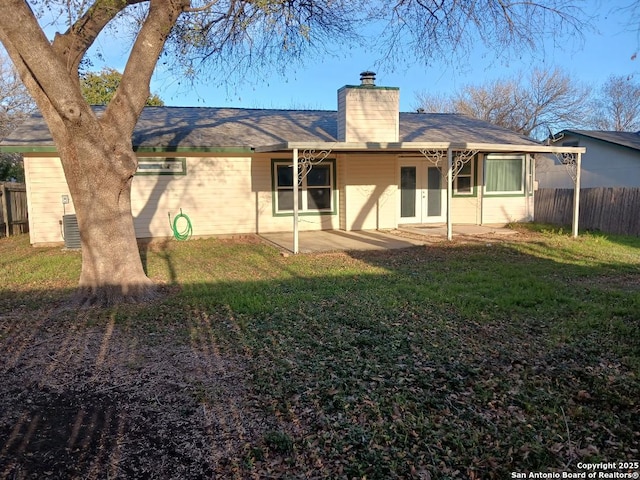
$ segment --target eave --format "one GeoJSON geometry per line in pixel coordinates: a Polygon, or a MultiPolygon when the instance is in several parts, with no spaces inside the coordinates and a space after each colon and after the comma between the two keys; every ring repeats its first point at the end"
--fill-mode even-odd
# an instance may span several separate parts
{"type": "Polygon", "coordinates": [[[266,146],[256,147],[255,151],[259,153],[280,152],[295,150],[315,150],[320,151],[324,150],[339,151],[382,152],[399,153],[418,152],[422,150],[446,150],[450,149],[454,151],[473,150],[490,153],[586,153],[586,147],[553,146],[532,144],[502,144],[480,143],[450,142],[285,142],[266,146]]]}

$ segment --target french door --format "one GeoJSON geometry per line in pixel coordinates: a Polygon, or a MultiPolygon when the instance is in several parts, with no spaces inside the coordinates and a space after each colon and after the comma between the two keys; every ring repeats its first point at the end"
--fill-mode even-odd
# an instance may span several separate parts
{"type": "Polygon", "coordinates": [[[419,223],[440,223],[445,221],[446,191],[443,187],[443,176],[437,167],[429,165],[426,161],[415,161],[411,162],[401,162],[400,167],[400,215],[399,224],[419,223]]]}

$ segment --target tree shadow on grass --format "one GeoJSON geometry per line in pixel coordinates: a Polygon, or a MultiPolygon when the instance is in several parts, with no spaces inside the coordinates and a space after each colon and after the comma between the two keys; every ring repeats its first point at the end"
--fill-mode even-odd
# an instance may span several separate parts
{"type": "Polygon", "coordinates": [[[33,321],[25,322],[19,317],[23,312],[0,317],[2,344],[0,351],[0,478],[222,478],[237,468],[245,444],[259,444],[271,422],[249,402],[245,360],[236,355],[222,352],[207,330],[213,317],[189,318],[176,335],[170,320],[160,321],[164,309],[157,306],[156,319],[142,325],[144,316],[122,319],[120,314],[93,309],[77,314],[59,311],[54,317],[42,311],[30,311],[33,321]]]}
{"type": "MultiPolygon", "coordinates": [[[[38,475],[102,477],[196,478],[265,476],[407,478],[429,474],[434,478],[509,476],[507,472],[561,469],[580,461],[624,459],[637,446],[640,385],[631,360],[640,356],[637,343],[637,292],[592,287],[576,288],[576,279],[610,276],[620,265],[574,261],[558,248],[552,253],[535,244],[525,248],[493,243],[439,245],[386,252],[359,252],[283,257],[261,247],[239,249],[213,240],[186,256],[180,248],[149,254],[148,263],[156,274],[169,260],[173,270],[162,274],[181,286],[150,304],[76,312],[54,309],[55,301],[41,308],[19,307],[0,316],[0,452],[2,477],[38,475]],[[623,323],[635,331],[621,337],[623,323]]],[[[33,302],[45,292],[31,291],[33,302]]]]}

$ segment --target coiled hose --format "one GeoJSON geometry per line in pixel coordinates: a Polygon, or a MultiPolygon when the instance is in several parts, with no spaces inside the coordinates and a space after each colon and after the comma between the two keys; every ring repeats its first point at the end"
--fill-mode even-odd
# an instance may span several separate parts
{"type": "Polygon", "coordinates": [[[184,241],[189,239],[193,232],[193,228],[190,220],[188,216],[182,212],[182,209],[180,209],[180,213],[174,217],[173,223],[171,220],[171,216],[170,212],[168,213],[170,226],[172,230],[174,238],[180,241],[184,241]],[[184,220],[184,227],[180,229],[178,224],[180,220],[184,220]]]}

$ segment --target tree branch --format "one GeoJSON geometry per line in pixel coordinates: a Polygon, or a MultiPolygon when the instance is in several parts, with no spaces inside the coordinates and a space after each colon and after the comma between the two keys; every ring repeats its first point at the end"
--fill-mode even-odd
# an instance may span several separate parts
{"type": "Polygon", "coordinates": [[[71,82],[67,71],[60,58],[56,55],[27,2],[23,0],[6,0],[5,5],[6,11],[11,11],[11,15],[0,15],[0,39],[10,56],[23,81],[44,115],[53,113],[52,108],[63,118],[69,120],[77,120],[81,112],[81,106],[84,102],[80,93],[79,87],[71,82]]]}
{"type": "Polygon", "coordinates": [[[208,10],[212,7],[218,3],[219,3],[218,0],[213,0],[215,1],[211,1],[204,5],[200,7],[191,7],[185,8],[184,12],[194,13],[203,12],[208,10]]]}
{"type": "Polygon", "coordinates": [[[77,75],[79,65],[83,57],[107,24],[111,21],[123,10],[130,5],[141,3],[148,0],[96,0],[94,4],[63,34],[56,34],[53,44],[53,48],[56,53],[65,59],[66,67],[69,72],[77,75]]]}
{"type": "Polygon", "coordinates": [[[108,125],[113,128],[114,134],[121,138],[130,139],[139,116],[150,94],[149,85],[159,57],[167,39],[178,18],[191,3],[187,0],[151,0],[149,12],[141,27],[124,70],[120,84],[101,121],[103,125],[108,125]]]}

